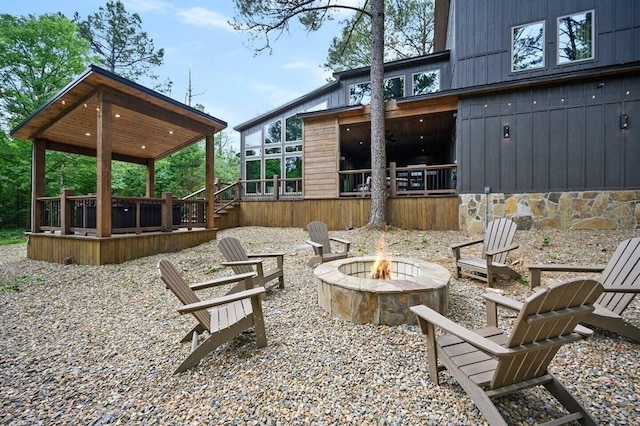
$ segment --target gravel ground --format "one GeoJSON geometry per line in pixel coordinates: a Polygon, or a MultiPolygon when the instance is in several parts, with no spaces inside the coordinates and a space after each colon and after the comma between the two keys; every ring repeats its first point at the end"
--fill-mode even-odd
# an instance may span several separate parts
{"type": "MultiPolygon", "coordinates": [[[[285,425],[294,424],[335,425],[473,425],[486,423],[475,406],[447,372],[441,373],[441,386],[433,385],[428,376],[425,343],[416,325],[390,326],[356,325],[331,318],[318,306],[313,269],[306,264],[312,254],[302,229],[246,227],[220,231],[218,236],[238,236],[249,252],[285,251],[285,290],[272,290],[263,303],[269,346],[257,350],[252,333],[246,333],[217,349],[192,370],[178,375],[171,374],[190,348],[177,342],[194,325],[193,317],[177,315],[178,300],[163,287],[155,267],[160,258],[170,258],[192,283],[231,273],[219,266],[223,259],[213,242],[176,253],[147,257],[118,265],[90,266],[50,264],[26,259],[26,245],[0,246],[0,423],[8,425],[59,424],[285,425]]],[[[639,344],[598,329],[592,338],[562,348],[550,368],[602,424],[637,425],[640,412],[639,344]]],[[[606,264],[619,242],[636,232],[548,231],[519,231],[515,238],[520,247],[509,259],[526,278],[524,266],[527,262],[606,264]]],[[[388,249],[395,255],[423,259],[439,263],[454,272],[450,244],[478,236],[457,232],[406,231],[390,229],[385,234],[388,249]]],[[[558,405],[541,390],[530,390],[499,400],[499,409],[510,424],[534,424],[558,415],[558,405]]],[[[468,327],[483,326],[482,282],[451,277],[449,317],[468,327]]],[[[374,254],[379,231],[356,229],[331,233],[352,241],[352,255],[374,254]]],[[[519,301],[531,294],[527,284],[498,277],[496,288],[519,301]]],[[[630,321],[640,327],[640,302],[636,300],[625,314],[630,321]]],[[[543,274],[543,283],[559,277],[543,274]]],[[[203,299],[216,293],[202,291],[203,299]]]]}

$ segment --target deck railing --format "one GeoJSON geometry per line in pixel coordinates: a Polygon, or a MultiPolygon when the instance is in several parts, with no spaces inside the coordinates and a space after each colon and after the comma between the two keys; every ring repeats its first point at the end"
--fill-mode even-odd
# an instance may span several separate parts
{"type": "MultiPolygon", "coordinates": [[[[447,164],[430,166],[424,165],[414,165],[403,167],[396,167],[395,163],[391,163],[387,171],[387,181],[388,195],[393,197],[402,196],[456,195],[457,164],[447,164]]],[[[346,197],[359,196],[363,197],[371,195],[371,169],[360,169],[358,170],[348,170],[340,171],[340,197],[346,197]]]]}
{"type": "MultiPolygon", "coordinates": [[[[183,200],[173,198],[171,194],[165,192],[162,198],[130,197],[112,197],[111,208],[111,233],[115,234],[160,231],[168,232],[181,228],[189,229],[206,227],[206,200],[183,200]]],[[[97,199],[96,195],[80,196],[74,196],[72,191],[64,190],[60,197],[41,197],[36,200],[40,205],[40,220],[39,231],[59,232],[64,235],[69,234],[76,234],[87,235],[96,233],[97,227],[97,199]]]]}

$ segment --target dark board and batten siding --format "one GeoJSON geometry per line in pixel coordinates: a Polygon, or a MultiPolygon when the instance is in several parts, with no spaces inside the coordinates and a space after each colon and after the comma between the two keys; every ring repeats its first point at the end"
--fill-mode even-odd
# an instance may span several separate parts
{"type": "Polygon", "coordinates": [[[481,193],[488,185],[492,192],[512,193],[587,190],[615,190],[640,188],[640,135],[636,127],[639,123],[630,123],[629,129],[620,129],[620,115],[624,113],[632,118],[640,117],[640,76],[627,75],[623,77],[602,78],[563,86],[558,85],[495,95],[460,99],[458,114],[459,130],[457,136],[460,193],[481,193]],[[502,137],[503,125],[510,125],[511,136],[507,139],[502,137]]]}
{"type": "Polygon", "coordinates": [[[640,1],[634,0],[514,0],[455,1],[455,46],[452,50],[452,58],[455,63],[452,88],[462,88],[502,82],[514,81],[592,68],[598,68],[640,60],[640,1]],[[595,44],[595,59],[558,66],[556,57],[557,17],[594,10],[595,44]],[[545,21],[545,64],[543,68],[527,71],[511,72],[511,27],[531,22],[545,21]]]}

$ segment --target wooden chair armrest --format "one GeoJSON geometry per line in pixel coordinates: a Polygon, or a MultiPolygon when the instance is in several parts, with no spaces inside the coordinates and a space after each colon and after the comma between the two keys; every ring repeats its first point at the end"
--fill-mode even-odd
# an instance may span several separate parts
{"type": "Polygon", "coordinates": [[[350,241],[342,239],[335,237],[329,237],[330,240],[343,244],[348,245],[352,244],[351,243],[350,241]]]}
{"type": "Polygon", "coordinates": [[[204,282],[190,284],[189,287],[193,290],[198,290],[228,284],[242,281],[256,276],[256,274],[252,272],[249,272],[241,274],[219,278],[204,282]]]}
{"type": "Polygon", "coordinates": [[[234,261],[227,261],[220,263],[224,266],[230,266],[257,265],[262,263],[264,259],[257,259],[255,260],[234,261]]]}
{"type": "Polygon", "coordinates": [[[487,323],[488,326],[498,327],[498,307],[502,307],[514,311],[518,312],[522,309],[523,303],[501,295],[494,293],[486,293],[482,295],[485,300],[487,323]]]}
{"type": "Polygon", "coordinates": [[[499,248],[501,249],[490,250],[485,252],[485,255],[489,256],[493,256],[500,253],[506,252],[517,249],[519,246],[518,244],[514,244],[507,247],[499,248]]]}
{"type": "Polygon", "coordinates": [[[323,245],[319,243],[310,240],[306,240],[306,243],[310,245],[315,248],[323,248],[323,245]]]}
{"type": "Polygon", "coordinates": [[[477,239],[471,240],[466,242],[458,243],[450,246],[451,249],[456,249],[484,242],[484,238],[479,238],[477,239]]]}
{"type": "Polygon", "coordinates": [[[457,336],[466,342],[483,351],[498,357],[503,356],[510,355],[513,351],[475,333],[452,321],[435,311],[423,305],[411,306],[410,310],[423,320],[445,330],[449,333],[457,336]]]}
{"type": "Polygon", "coordinates": [[[523,303],[502,295],[495,293],[488,292],[490,293],[485,293],[481,296],[485,299],[485,302],[494,303],[499,306],[509,309],[513,311],[518,311],[518,312],[522,309],[523,303]]]}
{"type": "Polygon", "coordinates": [[[248,254],[247,257],[252,258],[272,257],[284,257],[285,253],[284,252],[280,253],[274,253],[276,252],[272,253],[264,253],[248,254]]]}
{"type": "Polygon", "coordinates": [[[606,266],[600,265],[595,265],[591,266],[587,265],[578,265],[556,264],[528,264],[525,266],[529,269],[530,277],[530,288],[533,289],[540,286],[541,271],[554,272],[602,272],[606,266]]]}
{"type": "Polygon", "coordinates": [[[253,297],[259,296],[266,292],[265,287],[258,287],[228,295],[208,300],[185,305],[176,310],[181,314],[191,313],[197,311],[209,309],[218,306],[253,297]]]}

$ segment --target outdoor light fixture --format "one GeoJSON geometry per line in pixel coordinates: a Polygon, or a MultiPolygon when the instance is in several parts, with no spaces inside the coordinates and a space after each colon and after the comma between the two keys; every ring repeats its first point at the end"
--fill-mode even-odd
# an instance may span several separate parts
{"type": "Polygon", "coordinates": [[[510,127],[508,125],[504,125],[506,126],[503,126],[503,138],[510,138],[510,127]]]}
{"type": "Polygon", "coordinates": [[[628,116],[627,114],[624,114],[620,115],[620,129],[628,129],[629,125],[628,120],[628,116]]]}

